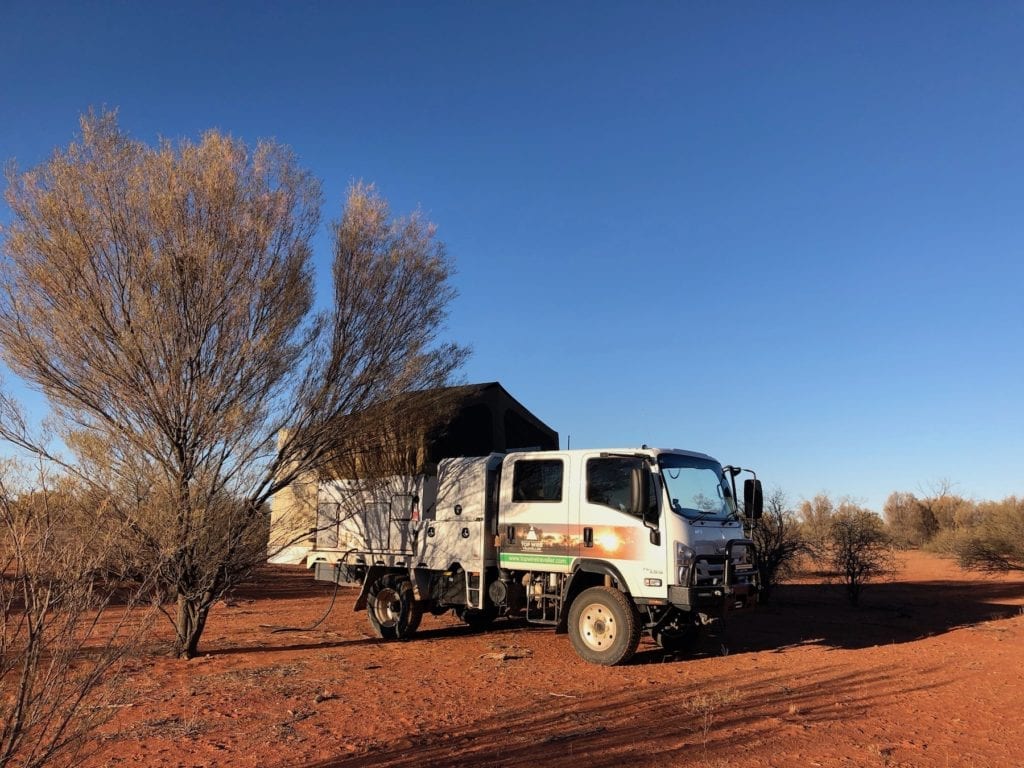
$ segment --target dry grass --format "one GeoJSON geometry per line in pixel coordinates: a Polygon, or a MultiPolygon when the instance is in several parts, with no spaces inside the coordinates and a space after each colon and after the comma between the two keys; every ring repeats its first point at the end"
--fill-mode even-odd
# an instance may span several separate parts
{"type": "Polygon", "coordinates": [[[741,699],[741,695],[736,690],[717,690],[719,691],[703,692],[699,693],[692,698],[688,707],[691,713],[699,718],[703,749],[706,751],[711,730],[717,716],[725,709],[733,705],[741,699]]]}

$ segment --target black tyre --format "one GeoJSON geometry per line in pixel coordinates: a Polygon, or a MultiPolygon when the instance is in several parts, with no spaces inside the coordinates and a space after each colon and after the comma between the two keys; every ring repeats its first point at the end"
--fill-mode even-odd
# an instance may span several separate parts
{"type": "Polygon", "coordinates": [[[689,614],[678,611],[670,621],[665,623],[660,629],[656,628],[652,631],[653,638],[660,647],[669,653],[680,654],[692,652],[700,639],[701,625],[689,614]]]}
{"type": "Polygon", "coordinates": [[[568,629],[573,647],[581,658],[589,662],[604,665],[614,665],[626,662],[634,655],[639,642],[641,627],[634,607],[629,597],[618,590],[610,587],[599,586],[586,589],[577,596],[571,605],[568,622],[568,629]]]}
{"type": "Polygon", "coordinates": [[[412,584],[407,576],[396,574],[387,574],[378,579],[369,589],[367,595],[367,608],[370,625],[375,635],[384,639],[406,639],[416,631],[422,618],[422,608],[415,602],[412,584]]]}

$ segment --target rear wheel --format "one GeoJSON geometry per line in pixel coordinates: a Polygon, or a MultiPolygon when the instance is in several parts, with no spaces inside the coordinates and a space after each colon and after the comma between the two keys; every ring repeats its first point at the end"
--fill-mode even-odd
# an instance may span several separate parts
{"type": "Polygon", "coordinates": [[[599,586],[589,588],[580,593],[573,602],[569,612],[568,628],[572,644],[579,656],[589,662],[605,665],[616,665],[629,660],[635,652],[639,642],[640,632],[640,623],[630,598],[618,590],[610,587],[599,586]]]}
{"type": "Polygon", "coordinates": [[[367,594],[367,608],[370,625],[377,637],[385,639],[405,639],[411,636],[419,626],[422,616],[421,607],[415,602],[412,584],[407,576],[396,574],[386,574],[372,584],[367,594]]]}

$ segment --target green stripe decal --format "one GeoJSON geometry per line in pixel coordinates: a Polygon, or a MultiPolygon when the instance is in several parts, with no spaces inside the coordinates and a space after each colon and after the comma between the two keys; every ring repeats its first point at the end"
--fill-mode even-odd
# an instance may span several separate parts
{"type": "Polygon", "coordinates": [[[499,553],[499,562],[502,564],[535,564],[568,566],[572,564],[574,558],[570,556],[538,554],[526,553],[499,553]]]}

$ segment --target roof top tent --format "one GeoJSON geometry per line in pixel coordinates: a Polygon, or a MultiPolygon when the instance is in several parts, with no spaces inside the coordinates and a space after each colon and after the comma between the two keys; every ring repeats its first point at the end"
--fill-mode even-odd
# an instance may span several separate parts
{"type": "Polygon", "coordinates": [[[483,456],[493,452],[506,452],[519,449],[558,450],[558,433],[550,428],[516,400],[497,382],[447,388],[454,407],[447,422],[432,425],[426,441],[425,469],[435,471],[440,459],[461,456],[483,456]]]}
{"type": "Polygon", "coordinates": [[[275,503],[279,512],[272,521],[272,542],[277,521],[279,541],[282,531],[314,530],[314,540],[293,544],[273,558],[275,562],[300,562],[314,559],[309,546],[315,541],[315,552],[347,551],[358,538],[362,547],[368,543],[390,550],[402,549],[404,521],[411,515],[412,499],[424,502],[435,492],[438,463],[444,458],[485,455],[522,449],[558,450],[558,434],[517,401],[497,381],[408,393],[378,407],[349,418],[368,418],[370,426],[355,430],[366,434],[367,443],[356,455],[370,456],[369,460],[335,464],[307,485],[303,494],[298,487],[286,490],[275,503]],[[365,488],[360,489],[362,513],[353,515],[353,489],[370,474],[392,478],[387,485],[378,484],[368,496],[365,488]]]}

